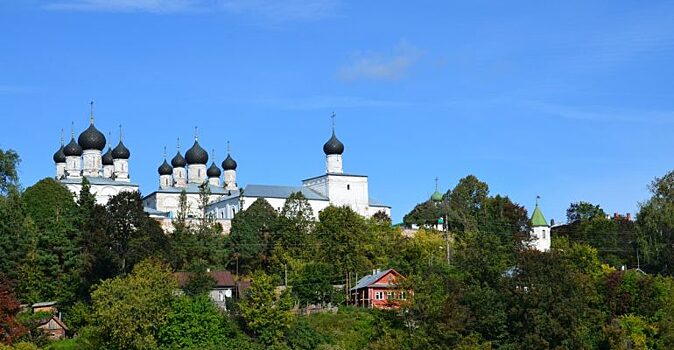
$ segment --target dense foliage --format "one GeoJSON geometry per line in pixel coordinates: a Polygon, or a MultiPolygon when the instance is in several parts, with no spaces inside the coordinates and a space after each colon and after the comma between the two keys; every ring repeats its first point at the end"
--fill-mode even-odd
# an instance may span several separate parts
{"type": "Polygon", "coordinates": [[[621,215],[608,216],[599,205],[581,201],[570,204],[566,223],[553,227],[553,250],[544,253],[525,248],[529,223],[526,210],[506,196],[490,194],[488,185],[471,175],[462,179],[440,199],[421,203],[405,216],[405,225],[419,227],[411,233],[393,225],[385,214],[364,219],[349,208],[330,206],[316,214],[301,193],[294,193],[278,211],[261,198],[236,215],[229,235],[223,235],[221,226],[205,212],[209,192],[204,185],[197,217],[188,217],[186,194],[181,195],[181,209],[173,220],[174,230],[166,232],[144,213],[140,194],[128,192],[113,197],[105,207],[97,204],[85,179],[77,199],[56,181],[46,178],[22,191],[17,176],[18,155],[11,151],[0,151],[0,291],[0,349],[222,349],[592,349],[670,349],[674,347],[674,172],[651,183],[652,197],[642,204],[634,222],[621,215]],[[398,310],[372,310],[347,305],[345,290],[374,269],[394,268],[406,277],[402,285],[413,291],[398,310]],[[57,300],[74,339],[47,344],[34,327],[41,316],[20,312],[20,303],[57,300]],[[226,312],[211,301],[207,295],[214,282],[207,271],[227,268],[250,286],[226,312]],[[191,277],[179,293],[173,271],[189,271],[191,277]],[[445,232],[436,231],[438,219],[443,218],[445,232]],[[306,315],[308,309],[325,311],[306,315]]]}

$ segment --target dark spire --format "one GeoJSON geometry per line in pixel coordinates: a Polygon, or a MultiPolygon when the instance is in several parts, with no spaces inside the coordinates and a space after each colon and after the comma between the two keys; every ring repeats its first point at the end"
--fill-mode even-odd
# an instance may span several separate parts
{"type": "Polygon", "coordinates": [[[193,145],[186,153],[185,158],[188,164],[201,164],[206,165],[209,158],[207,152],[199,145],[197,131],[197,127],[195,127],[195,141],[193,145]]]}
{"type": "Polygon", "coordinates": [[[182,155],[180,151],[180,140],[178,137],[177,142],[177,151],[176,155],[172,158],[171,165],[175,168],[183,168],[186,166],[187,162],[185,158],[182,155]]]}
{"type": "Polygon", "coordinates": [[[237,166],[237,162],[231,157],[230,150],[230,144],[228,140],[227,143],[227,152],[228,154],[226,158],[222,163],[222,167],[225,171],[230,170],[236,170],[237,166]]]}
{"type": "Polygon", "coordinates": [[[334,112],[331,116],[332,120],[332,137],[323,145],[323,150],[326,155],[341,155],[344,151],[344,144],[338,140],[335,134],[335,118],[336,116],[334,112]]]}
{"type": "Polygon", "coordinates": [[[117,146],[112,150],[112,155],[114,159],[129,159],[130,157],[130,152],[128,148],[123,144],[122,137],[122,125],[119,125],[119,142],[117,146]]]}
{"type": "Polygon", "coordinates": [[[78,143],[83,150],[91,150],[93,149],[101,151],[103,150],[106,144],[106,139],[104,135],[94,126],[94,103],[95,102],[91,101],[90,120],[90,124],[88,128],[78,136],[78,143]]]}
{"type": "Polygon", "coordinates": [[[163,158],[163,163],[159,166],[158,171],[159,175],[172,175],[173,171],[173,168],[167,163],[166,156],[166,147],[164,147],[163,158]]]}
{"type": "Polygon", "coordinates": [[[64,146],[63,129],[61,129],[60,147],[53,156],[53,159],[55,163],[65,163],[66,161],[66,157],[64,151],[64,146]]]}

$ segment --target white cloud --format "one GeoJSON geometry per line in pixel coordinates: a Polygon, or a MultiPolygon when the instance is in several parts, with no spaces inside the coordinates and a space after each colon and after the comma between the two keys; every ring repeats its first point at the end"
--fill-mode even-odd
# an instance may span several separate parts
{"type": "Polygon", "coordinates": [[[54,10],[77,11],[116,12],[139,12],[162,13],[191,12],[224,12],[234,14],[257,16],[273,22],[278,22],[298,20],[314,20],[331,16],[336,12],[338,0],[59,0],[46,5],[45,9],[54,10]]]}
{"type": "Polygon", "coordinates": [[[348,64],[341,67],[337,73],[337,78],[344,81],[365,80],[399,80],[407,75],[410,67],[421,57],[421,51],[402,40],[394,49],[392,53],[388,55],[383,55],[379,53],[357,53],[353,55],[352,61],[348,64]]]}

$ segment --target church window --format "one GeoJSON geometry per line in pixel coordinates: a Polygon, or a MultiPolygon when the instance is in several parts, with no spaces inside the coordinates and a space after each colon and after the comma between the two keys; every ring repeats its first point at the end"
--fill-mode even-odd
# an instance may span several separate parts
{"type": "Polygon", "coordinates": [[[347,190],[350,190],[350,184],[347,184],[347,190]]]}
{"type": "Polygon", "coordinates": [[[546,231],[544,230],[542,230],[543,235],[543,239],[547,238],[546,237],[546,231]]]}

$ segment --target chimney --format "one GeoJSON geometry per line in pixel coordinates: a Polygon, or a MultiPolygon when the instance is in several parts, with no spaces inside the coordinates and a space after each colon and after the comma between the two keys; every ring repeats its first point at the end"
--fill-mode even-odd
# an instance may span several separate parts
{"type": "Polygon", "coordinates": [[[626,213],[626,219],[629,221],[631,221],[631,213],[626,213]]]}
{"type": "Polygon", "coordinates": [[[555,225],[555,220],[553,219],[550,220],[550,225],[551,227],[555,225]]]}

